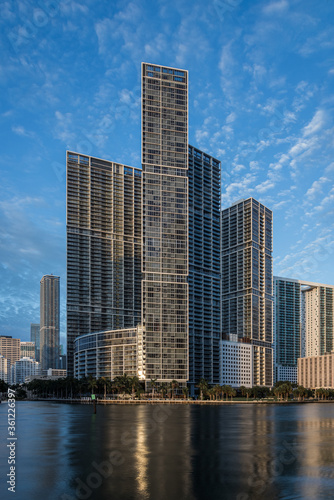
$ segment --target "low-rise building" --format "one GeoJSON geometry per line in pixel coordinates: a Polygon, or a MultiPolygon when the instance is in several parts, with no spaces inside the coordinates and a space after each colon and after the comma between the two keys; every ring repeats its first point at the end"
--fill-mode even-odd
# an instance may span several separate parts
{"type": "Polygon", "coordinates": [[[334,389],[334,350],[330,353],[317,356],[310,356],[298,359],[298,384],[311,389],[321,388],[334,389]]]}
{"type": "Polygon", "coordinates": [[[253,387],[253,346],[250,344],[238,342],[222,340],[220,343],[221,359],[220,385],[229,385],[233,387],[238,387],[242,386],[249,387],[253,387]]]}

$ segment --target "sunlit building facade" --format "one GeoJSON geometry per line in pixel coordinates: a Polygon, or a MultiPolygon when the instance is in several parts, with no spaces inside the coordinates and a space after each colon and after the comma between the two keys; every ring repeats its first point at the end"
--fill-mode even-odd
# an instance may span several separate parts
{"type": "Polygon", "coordinates": [[[302,310],[302,356],[316,356],[331,352],[334,347],[333,342],[334,308],[334,286],[308,282],[302,282],[302,300],[301,304],[302,310]]]}
{"type": "Polygon", "coordinates": [[[231,340],[237,338],[238,342],[251,343],[253,351],[253,385],[271,386],[273,382],[273,356],[272,341],[273,337],[272,240],[272,211],[252,198],[237,202],[221,212],[221,294],[222,340],[231,340]]]}
{"type": "Polygon", "coordinates": [[[316,356],[309,356],[298,359],[298,384],[311,389],[321,388],[334,389],[334,352],[316,356]]]}

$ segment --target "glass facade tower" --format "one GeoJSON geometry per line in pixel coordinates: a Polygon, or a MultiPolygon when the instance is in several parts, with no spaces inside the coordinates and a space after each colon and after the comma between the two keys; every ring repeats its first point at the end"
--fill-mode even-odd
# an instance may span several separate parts
{"type": "Polygon", "coordinates": [[[144,329],[145,361],[144,369],[146,381],[156,378],[158,382],[167,382],[175,379],[182,385],[186,384],[188,377],[188,176],[188,71],[142,63],[142,156],[143,184],[142,201],[143,235],[142,270],[143,274],[142,289],[142,320],[144,329]]]}
{"type": "Polygon", "coordinates": [[[141,296],[141,170],[92,157],[68,152],[67,157],[67,365],[68,375],[73,375],[74,339],[79,335],[106,330],[135,327],[140,322],[141,296]]]}
{"type": "Polygon", "coordinates": [[[58,368],[60,349],[60,279],[58,276],[50,275],[44,275],[40,282],[40,359],[42,371],[51,368],[58,368]]]}
{"type": "Polygon", "coordinates": [[[188,170],[189,188],[189,381],[192,390],[201,378],[205,378],[210,384],[219,384],[220,302],[220,162],[207,154],[189,145],[189,166],[188,170]]]}

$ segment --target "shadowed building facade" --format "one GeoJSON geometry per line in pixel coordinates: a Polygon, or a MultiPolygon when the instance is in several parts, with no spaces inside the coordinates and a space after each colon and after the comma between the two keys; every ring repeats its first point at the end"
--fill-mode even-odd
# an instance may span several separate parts
{"type": "Polygon", "coordinates": [[[142,205],[143,209],[142,298],[142,321],[144,329],[145,359],[144,373],[146,380],[155,379],[159,382],[169,382],[174,379],[184,386],[188,378],[188,209],[188,71],[142,63],[142,158],[143,192],[142,205]]]}
{"type": "Polygon", "coordinates": [[[74,339],[79,335],[106,330],[135,327],[140,322],[141,306],[141,170],[123,165],[68,151],[67,156],[67,374],[73,376],[74,339]]]}
{"type": "Polygon", "coordinates": [[[60,311],[60,279],[58,276],[50,275],[44,275],[40,282],[40,361],[42,370],[46,370],[50,368],[58,368],[60,348],[60,319],[59,315],[60,311]]]}

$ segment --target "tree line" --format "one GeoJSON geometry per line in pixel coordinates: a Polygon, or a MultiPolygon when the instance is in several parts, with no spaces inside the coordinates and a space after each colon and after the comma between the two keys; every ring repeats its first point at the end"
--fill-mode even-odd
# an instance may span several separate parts
{"type": "MultiPolygon", "coordinates": [[[[168,383],[159,384],[156,379],[150,379],[150,391],[145,391],[145,383],[136,376],[125,375],[115,377],[113,381],[105,377],[95,378],[91,375],[80,379],[72,377],[60,378],[55,380],[35,379],[28,383],[8,386],[4,381],[0,379],[0,393],[6,393],[9,386],[16,391],[17,399],[25,399],[28,390],[35,398],[51,398],[72,399],[94,394],[101,398],[124,396],[138,399],[145,398],[166,398],[173,399],[177,397],[189,398],[189,387],[181,387],[175,379],[168,383]]],[[[250,399],[261,399],[270,398],[280,401],[286,401],[292,399],[301,401],[311,397],[323,400],[334,399],[334,389],[319,388],[312,390],[288,381],[278,381],[273,388],[261,386],[255,386],[251,388],[242,387],[234,388],[229,385],[210,385],[203,377],[196,386],[199,399],[204,400],[216,401],[231,400],[236,397],[250,399]]]]}

